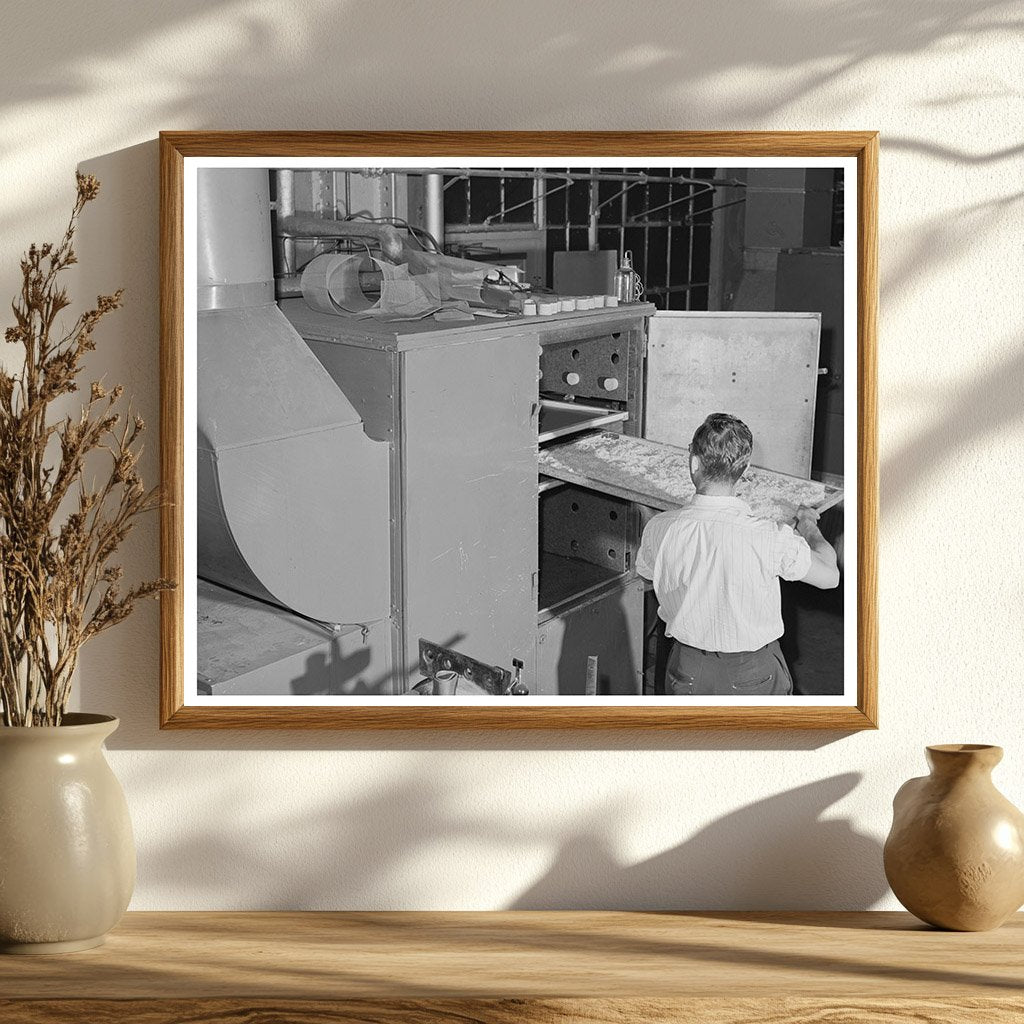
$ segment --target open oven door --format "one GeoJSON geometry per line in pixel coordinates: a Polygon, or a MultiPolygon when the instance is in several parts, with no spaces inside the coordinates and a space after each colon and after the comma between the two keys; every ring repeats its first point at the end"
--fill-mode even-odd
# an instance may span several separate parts
{"type": "Polygon", "coordinates": [[[821,314],[814,312],[738,312],[660,311],[649,318],[644,438],[685,449],[698,425],[712,412],[727,412],[748,424],[754,436],[752,464],[796,477],[810,478],[818,374],[821,314]]]}

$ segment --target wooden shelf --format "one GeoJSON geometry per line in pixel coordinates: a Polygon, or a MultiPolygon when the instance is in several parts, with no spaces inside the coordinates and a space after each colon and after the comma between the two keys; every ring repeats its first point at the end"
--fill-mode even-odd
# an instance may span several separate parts
{"type": "Polygon", "coordinates": [[[103,947],[64,956],[0,957],[0,1019],[7,1024],[26,1022],[168,1024],[172,1021],[279,1024],[316,1021],[431,1022],[616,1022],[620,1024],[797,1022],[843,1024],[905,1021],[1010,1023],[1024,1018],[1024,914],[991,933],[951,933],[932,930],[904,913],[794,914],[557,912],[464,913],[139,913],[128,914],[103,947]]]}

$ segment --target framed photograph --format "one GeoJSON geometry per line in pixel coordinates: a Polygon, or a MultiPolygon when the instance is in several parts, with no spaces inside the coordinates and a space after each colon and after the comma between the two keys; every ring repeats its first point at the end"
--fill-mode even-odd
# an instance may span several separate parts
{"type": "Polygon", "coordinates": [[[873,132],[460,133],[168,132],[161,134],[162,567],[179,587],[162,595],[162,726],[173,728],[876,728],[876,456],[877,134],[873,132]]]}

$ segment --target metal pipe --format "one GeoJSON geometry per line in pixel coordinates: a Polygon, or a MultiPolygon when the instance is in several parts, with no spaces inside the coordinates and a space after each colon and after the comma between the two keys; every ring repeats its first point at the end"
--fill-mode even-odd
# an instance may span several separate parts
{"type": "Polygon", "coordinates": [[[197,176],[197,216],[203,230],[198,234],[198,310],[227,309],[265,305],[274,301],[270,218],[267,212],[269,201],[269,178],[266,170],[208,168],[197,176]],[[263,216],[251,216],[252,209],[262,210],[263,216]]]}
{"type": "MultiPolygon", "coordinates": [[[[690,194],[674,199],[667,203],[662,204],[644,211],[645,216],[660,211],[683,202],[692,202],[697,198],[710,192],[714,192],[714,187],[709,187],[700,192],[693,193],[692,188],[690,194]]],[[[643,223],[643,221],[636,221],[637,225],[643,223]]]]}
{"type": "Polygon", "coordinates": [[[330,220],[304,214],[294,214],[278,220],[278,230],[281,237],[302,238],[332,238],[371,237],[377,239],[380,243],[383,254],[389,259],[395,261],[401,258],[404,247],[402,237],[396,227],[390,224],[361,220],[330,220]]]}
{"type": "MultiPolygon", "coordinates": [[[[530,200],[526,200],[511,207],[501,209],[497,212],[485,218],[482,225],[489,228],[493,226],[493,219],[506,216],[509,213],[514,211],[534,204],[535,200],[532,196],[530,200]]],[[[558,192],[571,188],[573,181],[566,181],[566,182],[544,193],[544,200],[558,192]]],[[[524,225],[518,224],[514,226],[521,230],[524,225]]]]}
{"type": "Polygon", "coordinates": [[[599,214],[598,197],[598,183],[592,180],[589,185],[589,207],[588,230],[588,249],[591,251],[597,251],[598,247],[598,218],[599,214]]]}
{"type": "MultiPolygon", "coordinates": [[[[709,207],[699,211],[694,216],[681,219],[641,221],[629,220],[625,222],[625,227],[678,227],[682,226],[711,227],[709,223],[693,223],[695,218],[720,207],[709,207]]],[[[531,224],[524,222],[513,222],[506,224],[492,223],[486,226],[491,234],[524,232],[531,229],[531,224]]],[[[465,233],[476,234],[484,224],[475,224],[448,225],[447,234],[450,237],[465,233]]],[[[588,229],[589,222],[572,222],[567,225],[570,229],[584,231],[588,229]]],[[[617,222],[604,226],[616,229],[621,225],[617,222]]],[[[741,199],[737,203],[746,201],[741,199]]]]}
{"type": "Polygon", "coordinates": [[[695,282],[687,284],[645,287],[645,294],[650,295],[665,295],[688,292],[702,288],[708,287],[708,282],[695,282]]]}
{"type": "MultiPolygon", "coordinates": [[[[279,219],[291,216],[295,213],[294,192],[294,174],[292,170],[281,169],[275,172],[276,194],[276,211],[279,219]]],[[[282,238],[282,273],[293,273],[295,268],[295,244],[292,238],[286,236],[282,238]]]]}
{"type": "Polygon", "coordinates": [[[533,193],[535,213],[535,223],[538,230],[546,231],[547,225],[547,199],[543,181],[542,179],[535,179],[533,185],[533,193]]]}
{"type": "Polygon", "coordinates": [[[584,172],[518,169],[464,168],[431,168],[426,172],[421,168],[396,168],[395,173],[430,176],[437,175],[461,178],[465,177],[526,178],[534,179],[553,178],[561,180],[570,179],[576,181],[617,181],[643,183],[667,183],[713,185],[727,187],[746,187],[746,183],[734,178],[728,179],[710,179],[675,176],[653,175],[642,172],[612,172],[592,171],[584,172]]]}
{"type": "Polygon", "coordinates": [[[439,247],[439,251],[443,249],[445,224],[443,195],[444,191],[443,174],[433,172],[423,175],[424,183],[424,225],[426,232],[435,239],[439,247]]]}

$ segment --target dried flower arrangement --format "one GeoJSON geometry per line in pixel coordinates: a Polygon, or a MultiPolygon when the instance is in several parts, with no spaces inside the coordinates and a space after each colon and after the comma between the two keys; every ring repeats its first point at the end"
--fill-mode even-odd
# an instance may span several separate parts
{"type": "Polygon", "coordinates": [[[81,314],[68,331],[56,320],[71,301],[58,276],[77,261],[73,246],[78,219],[86,204],[97,197],[100,183],[91,175],[77,174],[77,197],[66,232],[59,244],[32,245],[21,261],[22,286],[12,305],[16,325],[6,328],[6,342],[24,347],[24,363],[17,376],[0,369],[0,698],[3,726],[59,725],[68,704],[79,651],[86,641],[129,616],[137,601],[172,586],[166,579],[151,580],[121,591],[122,568],[110,562],[139,515],[159,505],[159,489],[146,490],[136,469],[142,447],[136,443],[146,424],[128,406],[124,416],[114,410],[125,390],[119,385],[108,390],[95,380],[80,414],[49,421],[51,403],[80,389],[77,380],[85,354],[95,349],[93,332],[102,318],[121,306],[122,290],[97,298],[96,307],[81,314]],[[109,477],[100,485],[84,481],[85,462],[91,454],[110,461],[109,477]]]}

